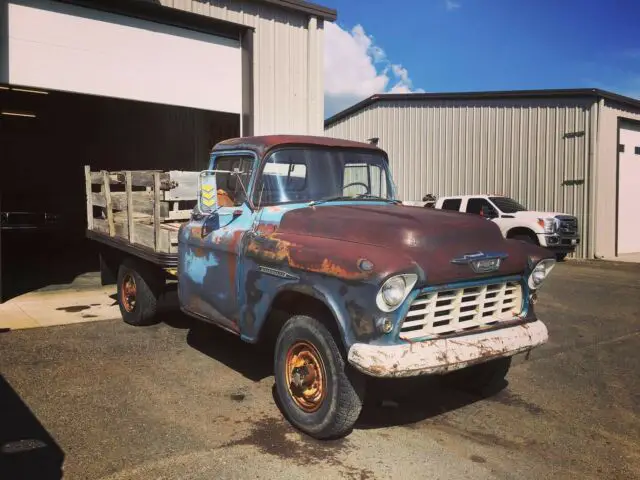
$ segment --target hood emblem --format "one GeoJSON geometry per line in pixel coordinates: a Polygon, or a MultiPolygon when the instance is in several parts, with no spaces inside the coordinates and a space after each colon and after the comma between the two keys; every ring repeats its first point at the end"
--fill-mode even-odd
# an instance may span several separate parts
{"type": "Polygon", "coordinates": [[[459,265],[469,265],[474,272],[480,274],[485,273],[489,273],[499,270],[502,260],[509,256],[505,253],[490,253],[478,252],[476,253],[468,254],[452,259],[451,263],[459,265]]]}

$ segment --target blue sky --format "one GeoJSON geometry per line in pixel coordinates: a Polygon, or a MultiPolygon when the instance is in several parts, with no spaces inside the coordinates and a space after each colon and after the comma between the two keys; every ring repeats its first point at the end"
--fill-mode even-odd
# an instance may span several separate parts
{"type": "Polygon", "coordinates": [[[397,0],[392,2],[377,0],[318,0],[321,4],[338,9],[338,19],[335,25],[328,25],[325,32],[325,117],[330,115],[374,93],[393,91],[429,91],[436,92],[595,87],[634,97],[640,98],[640,0],[397,0]]]}

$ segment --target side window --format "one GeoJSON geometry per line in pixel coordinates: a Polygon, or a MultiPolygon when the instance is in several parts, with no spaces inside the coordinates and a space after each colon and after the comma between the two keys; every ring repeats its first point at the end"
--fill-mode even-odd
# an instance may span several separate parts
{"type": "Polygon", "coordinates": [[[253,168],[254,160],[253,156],[229,155],[216,157],[215,162],[214,169],[227,171],[216,174],[216,182],[218,190],[218,203],[221,207],[228,206],[238,206],[243,204],[246,199],[246,192],[253,168]],[[232,172],[236,169],[243,174],[235,175],[225,172],[232,172]]]}
{"type": "Polygon", "coordinates": [[[306,160],[290,151],[282,150],[273,153],[266,162],[255,189],[254,200],[254,205],[273,205],[283,203],[310,201],[310,197],[308,189],[306,160]]]}
{"type": "Polygon", "coordinates": [[[442,208],[444,210],[448,210],[459,211],[460,209],[461,203],[461,199],[448,199],[443,201],[442,208]]]}
{"type": "Polygon", "coordinates": [[[385,198],[387,197],[387,191],[386,172],[378,165],[366,163],[359,164],[354,163],[350,164],[345,164],[344,170],[343,189],[343,195],[348,196],[354,196],[360,194],[368,194],[385,198]]]}
{"type": "Polygon", "coordinates": [[[494,216],[498,214],[493,207],[486,199],[482,198],[473,198],[468,200],[466,210],[467,213],[471,213],[481,215],[489,214],[494,216]]]}

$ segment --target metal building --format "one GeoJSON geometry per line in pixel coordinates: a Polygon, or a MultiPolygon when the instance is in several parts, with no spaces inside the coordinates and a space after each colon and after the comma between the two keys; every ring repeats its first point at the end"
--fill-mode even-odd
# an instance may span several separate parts
{"type": "MultiPolygon", "coordinates": [[[[206,168],[210,149],[221,139],[243,135],[279,133],[323,134],[323,22],[336,20],[335,10],[299,0],[0,0],[0,283],[19,291],[69,281],[87,269],[79,265],[82,251],[91,247],[84,241],[84,164],[96,170],[190,170],[206,168]],[[25,262],[33,260],[40,284],[20,287],[19,273],[31,271],[25,262]],[[45,233],[47,242],[37,240],[45,233]]],[[[23,276],[32,283],[37,275],[23,276]]]]}
{"type": "Polygon", "coordinates": [[[611,259],[640,252],[640,215],[637,205],[637,194],[640,190],[640,101],[598,89],[571,89],[469,93],[379,94],[371,97],[325,120],[325,135],[363,141],[378,137],[380,147],[389,152],[392,171],[402,201],[420,201],[425,194],[450,195],[497,193],[511,196],[532,209],[570,213],[578,217],[583,241],[574,257],[611,259]]]}

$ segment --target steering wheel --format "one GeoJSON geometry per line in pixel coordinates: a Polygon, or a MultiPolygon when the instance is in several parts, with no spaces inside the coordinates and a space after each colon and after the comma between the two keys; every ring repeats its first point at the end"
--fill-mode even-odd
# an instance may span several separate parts
{"type": "Polygon", "coordinates": [[[369,186],[368,186],[362,182],[353,182],[349,184],[344,186],[343,189],[345,190],[351,186],[358,185],[360,185],[364,187],[366,191],[365,193],[370,195],[370,191],[369,186]]]}

